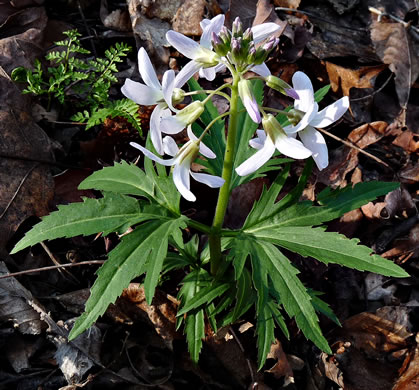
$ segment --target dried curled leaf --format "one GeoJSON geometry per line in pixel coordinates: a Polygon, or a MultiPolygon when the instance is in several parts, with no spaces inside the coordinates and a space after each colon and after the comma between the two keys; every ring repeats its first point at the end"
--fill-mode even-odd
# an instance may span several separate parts
{"type": "Polygon", "coordinates": [[[407,29],[401,23],[387,23],[382,19],[373,21],[370,27],[370,35],[377,54],[384,63],[389,65],[390,70],[395,74],[396,89],[400,106],[406,108],[410,93],[410,88],[417,78],[419,74],[418,46],[411,38],[407,29]]]}

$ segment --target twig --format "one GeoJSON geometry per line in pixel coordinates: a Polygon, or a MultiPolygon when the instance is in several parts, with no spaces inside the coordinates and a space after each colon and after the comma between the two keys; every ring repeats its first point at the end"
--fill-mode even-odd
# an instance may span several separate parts
{"type": "MultiPolygon", "coordinates": [[[[80,14],[84,25],[87,33],[89,35],[91,35],[90,29],[87,23],[82,7],[80,3],[80,0],[77,0],[77,4],[78,8],[80,14]]],[[[96,48],[93,42],[93,40],[90,40],[90,43],[94,57],[97,57],[97,53],[96,48]]]]}
{"type": "Polygon", "coordinates": [[[0,275],[0,279],[4,279],[6,278],[19,276],[27,274],[35,273],[45,271],[57,269],[62,268],[79,266],[86,265],[93,265],[97,264],[99,265],[103,264],[106,260],[91,260],[89,261],[84,261],[76,263],[69,263],[52,266],[49,266],[31,269],[8,274],[0,275]]]}
{"type": "Polygon", "coordinates": [[[14,194],[8,203],[3,211],[0,215],[0,219],[2,219],[10,207],[14,200],[15,199],[24,183],[30,174],[39,164],[37,163],[38,164],[34,164],[28,171],[22,179],[17,188],[14,194]]]}
{"type": "Polygon", "coordinates": [[[352,144],[353,143],[344,140],[331,133],[326,130],[318,128],[315,128],[319,131],[338,141],[351,148],[354,149],[363,154],[383,165],[391,170],[393,170],[388,164],[377,157],[352,144]]]}
{"type": "Polygon", "coordinates": [[[49,249],[46,244],[42,241],[40,243],[43,248],[51,260],[55,265],[59,267],[58,269],[57,267],[58,272],[64,277],[64,271],[77,285],[79,282],[76,277],[69,272],[69,271],[62,267],[60,266],[62,265],[54,255],[49,249]]]}
{"type": "Polygon", "coordinates": [[[362,97],[358,98],[351,98],[350,100],[351,102],[364,100],[374,96],[376,94],[383,90],[387,84],[388,84],[392,77],[393,77],[394,73],[391,73],[387,80],[383,83],[383,85],[373,92],[372,93],[362,97]]]}
{"type": "MultiPolygon", "coordinates": [[[[245,350],[238,337],[231,326],[230,325],[229,330],[233,336],[234,340],[235,340],[243,354],[245,356],[245,350]]],[[[248,366],[248,370],[249,368],[252,383],[255,383],[255,377],[254,372],[250,361],[246,356],[245,358],[248,366]]]]}
{"type": "Polygon", "coordinates": [[[384,12],[374,7],[368,7],[369,11],[374,14],[378,15],[378,17],[377,21],[381,23],[381,20],[384,16],[389,18],[401,24],[407,29],[409,28],[413,30],[417,33],[419,33],[419,28],[412,26],[410,22],[406,22],[403,20],[394,15],[384,12]]]}

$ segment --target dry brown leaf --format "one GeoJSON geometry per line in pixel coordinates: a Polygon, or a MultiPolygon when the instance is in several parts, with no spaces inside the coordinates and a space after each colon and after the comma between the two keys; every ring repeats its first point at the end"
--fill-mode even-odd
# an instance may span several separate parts
{"type": "Polygon", "coordinates": [[[399,371],[400,375],[392,390],[419,390],[419,334],[416,334],[416,339],[415,337],[416,344],[415,348],[411,351],[405,359],[403,365],[399,371]]]}
{"type": "Polygon", "coordinates": [[[188,36],[197,36],[201,34],[202,30],[200,26],[200,21],[204,18],[205,8],[208,3],[204,0],[185,0],[185,2],[180,6],[175,15],[172,26],[174,30],[188,36]]]}
{"type": "Polygon", "coordinates": [[[277,341],[272,345],[269,353],[267,357],[269,359],[275,359],[276,361],[273,367],[265,371],[272,374],[275,378],[279,379],[284,377],[284,387],[291,383],[294,383],[294,375],[286,354],[285,353],[282,348],[282,345],[279,340],[275,340],[277,341]]]}
{"type": "Polygon", "coordinates": [[[382,217],[382,210],[387,206],[387,202],[378,202],[376,203],[370,202],[365,205],[361,207],[361,209],[365,217],[371,220],[376,219],[381,219],[382,217]]]}
{"type": "Polygon", "coordinates": [[[374,86],[375,79],[380,72],[387,68],[387,65],[371,66],[365,66],[358,69],[352,69],[340,66],[327,61],[326,62],[326,69],[330,80],[332,91],[337,92],[341,88],[344,96],[350,96],[350,88],[373,88],[374,86]]]}
{"type": "Polygon", "coordinates": [[[275,7],[276,6],[288,8],[298,9],[299,6],[301,2],[301,0],[274,0],[275,7]]]}
{"type": "Polygon", "coordinates": [[[104,26],[108,28],[113,29],[117,31],[127,32],[132,31],[132,27],[129,14],[127,10],[119,9],[114,10],[109,12],[108,8],[108,4],[107,0],[101,0],[100,9],[100,18],[104,26]]]}
{"type": "Polygon", "coordinates": [[[270,22],[278,24],[282,28],[274,36],[278,37],[284,32],[286,25],[287,27],[287,22],[280,19],[278,17],[273,6],[269,0],[258,0],[256,7],[256,13],[255,17],[253,21],[253,26],[265,23],[270,22]]]}
{"type": "Polygon", "coordinates": [[[153,325],[157,333],[165,340],[172,340],[179,337],[176,331],[176,317],[178,302],[173,298],[169,299],[169,296],[158,290],[156,290],[151,306],[146,302],[144,288],[143,286],[137,283],[130,283],[129,287],[122,292],[121,299],[122,299],[134,304],[141,312],[145,313],[153,325]]]}
{"type": "MultiPolygon", "coordinates": [[[[403,148],[406,152],[413,153],[417,153],[419,150],[419,135],[412,132],[412,131],[404,129],[405,130],[399,129],[397,137],[393,140],[392,144],[403,148]]],[[[391,133],[396,133],[396,131],[395,131],[391,133]]]]}
{"type": "Polygon", "coordinates": [[[389,321],[369,312],[363,312],[347,319],[343,324],[342,328],[337,331],[339,335],[350,341],[353,347],[364,352],[370,358],[382,358],[382,354],[405,348],[408,345],[407,340],[412,334],[407,330],[405,326],[389,321]]]}
{"type": "Polygon", "coordinates": [[[411,87],[416,80],[419,74],[419,60],[418,56],[419,46],[416,41],[411,39],[406,28],[400,23],[387,21],[383,19],[379,21],[376,19],[371,23],[370,30],[371,39],[374,45],[377,54],[384,63],[389,65],[390,69],[395,75],[395,84],[400,106],[406,109],[409,98],[411,87]]]}

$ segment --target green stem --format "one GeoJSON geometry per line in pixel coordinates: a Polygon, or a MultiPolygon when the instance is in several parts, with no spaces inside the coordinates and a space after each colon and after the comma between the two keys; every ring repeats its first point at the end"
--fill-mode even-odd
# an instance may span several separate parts
{"type": "Polygon", "coordinates": [[[221,188],[219,194],[214,219],[212,226],[212,232],[209,236],[209,243],[211,260],[211,273],[215,276],[222,260],[221,247],[221,235],[220,235],[230,195],[231,184],[233,169],[236,138],[238,114],[238,84],[240,80],[240,76],[236,73],[233,73],[233,83],[231,86],[231,96],[230,113],[227,138],[222,175],[225,182],[221,188]]]}

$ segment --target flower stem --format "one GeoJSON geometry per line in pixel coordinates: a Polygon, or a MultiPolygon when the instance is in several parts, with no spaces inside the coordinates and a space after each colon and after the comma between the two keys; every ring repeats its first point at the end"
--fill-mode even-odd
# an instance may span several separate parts
{"type": "Polygon", "coordinates": [[[214,218],[212,226],[212,231],[209,237],[209,243],[211,260],[211,273],[215,276],[222,260],[221,247],[221,235],[220,235],[230,195],[231,184],[234,160],[236,136],[237,131],[238,109],[238,84],[240,80],[240,75],[233,73],[233,83],[231,86],[231,97],[230,112],[227,139],[222,174],[222,176],[225,182],[221,188],[219,194],[214,218]]]}

